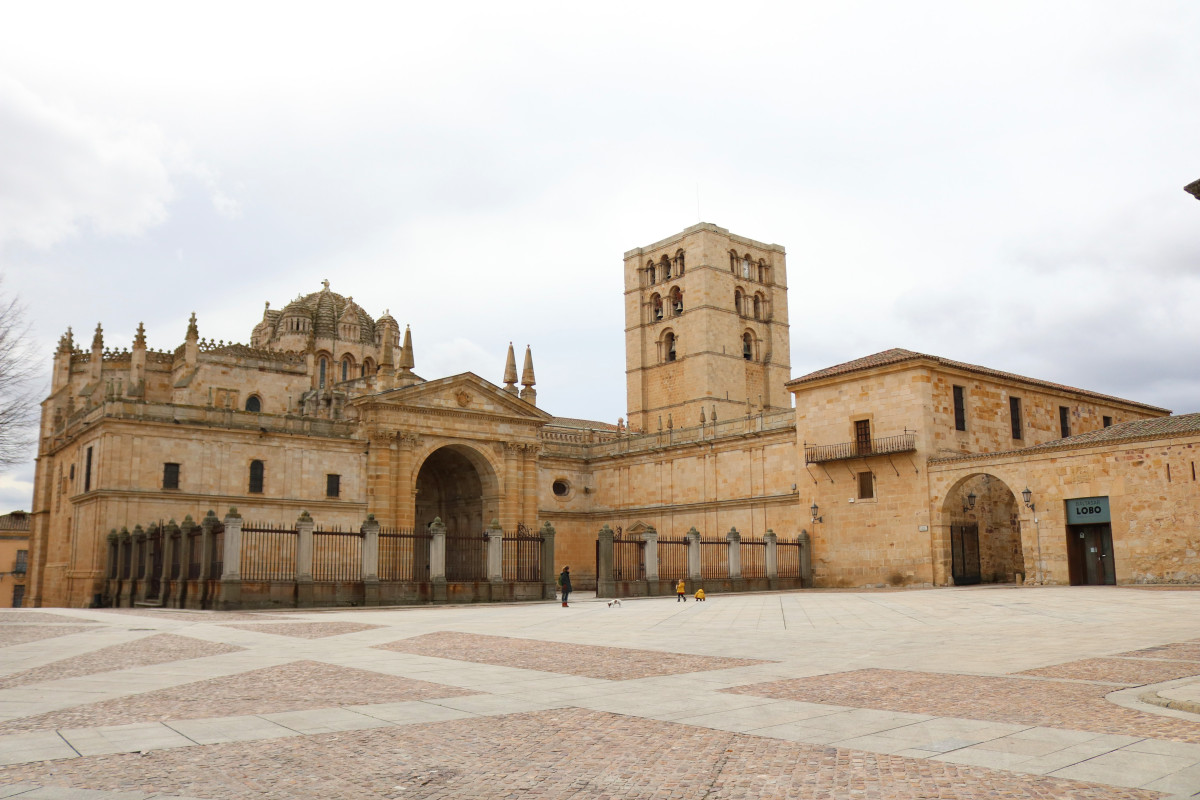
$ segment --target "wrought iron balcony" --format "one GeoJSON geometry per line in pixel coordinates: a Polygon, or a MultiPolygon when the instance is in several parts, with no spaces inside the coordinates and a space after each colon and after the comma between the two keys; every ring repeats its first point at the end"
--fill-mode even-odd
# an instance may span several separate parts
{"type": "Polygon", "coordinates": [[[897,453],[916,451],[915,434],[907,432],[900,435],[828,445],[804,445],[805,463],[818,463],[860,458],[897,453]]]}

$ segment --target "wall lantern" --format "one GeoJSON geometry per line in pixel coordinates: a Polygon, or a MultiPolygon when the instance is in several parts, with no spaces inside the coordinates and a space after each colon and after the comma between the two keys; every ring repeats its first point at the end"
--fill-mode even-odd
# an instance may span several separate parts
{"type": "Polygon", "coordinates": [[[818,516],[819,506],[814,502],[810,508],[813,523],[823,522],[823,517],[818,516]]]}
{"type": "Polygon", "coordinates": [[[1032,511],[1035,511],[1035,505],[1031,502],[1032,498],[1032,492],[1028,487],[1021,492],[1024,505],[1032,511]]]}
{"type": "Polygon", "coordinates": [[[964,514],[970,510],[973,510],[976,504],[977,496],[972,492],[966,496],[963,508],[964,514]]]}

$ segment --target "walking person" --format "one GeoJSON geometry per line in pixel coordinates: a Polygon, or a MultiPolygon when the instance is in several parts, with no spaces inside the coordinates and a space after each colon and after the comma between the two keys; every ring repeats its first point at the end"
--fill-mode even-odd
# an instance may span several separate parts
{"type": "Polygon", "coordinates": [[[561,587],[562,603],[562,607],[568,607],[568,596],[572,589],[571,579],[569,571],[569,566],[565,566],[560,574],[559,579],[560,589],[561,587]]]}
{"type": "Polygon", "coordinates": [[[677,596],[677,602],[681,601],[686,603],[686,585],[684,580],[680,579],[677,584],[676,588],[677,596]]]}

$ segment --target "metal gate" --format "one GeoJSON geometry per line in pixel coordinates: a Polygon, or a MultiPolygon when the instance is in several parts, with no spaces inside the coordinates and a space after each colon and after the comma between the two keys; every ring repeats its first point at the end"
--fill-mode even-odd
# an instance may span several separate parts
{"type": "Polygon", "coordinates": [[[978,530],[978,524],[967,524],[965,525],[951,525],[952,578],[955,585],[969,585],[981,583],[978,530]]]}

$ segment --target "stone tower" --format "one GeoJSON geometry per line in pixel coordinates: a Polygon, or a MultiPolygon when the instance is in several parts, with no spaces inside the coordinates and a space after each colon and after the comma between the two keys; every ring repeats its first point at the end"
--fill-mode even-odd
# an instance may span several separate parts
{"type": "Polygon", "coordinates": [[[759,411],[791,407],[786,385],[790,370],[785,253],[783,246],[752,241],[709,223],[700,223],[664,240],[625,252],[625,291],[627,402],[631,428],[648,432],[668,427],[691,427],[700,423],[745,416],[759,411]]]}

